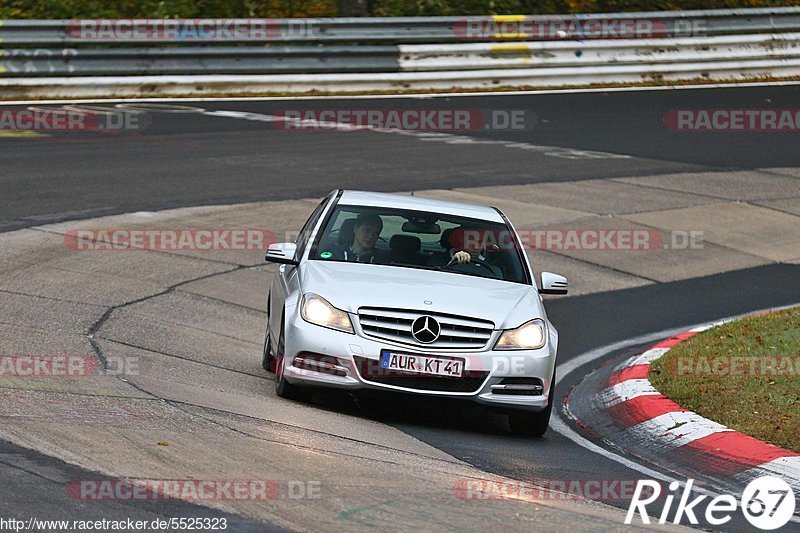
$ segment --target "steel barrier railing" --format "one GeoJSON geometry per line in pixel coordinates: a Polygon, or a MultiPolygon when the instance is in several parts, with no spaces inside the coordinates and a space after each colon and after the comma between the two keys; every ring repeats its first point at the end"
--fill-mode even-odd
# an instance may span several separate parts
{"type": "Polygon", "coordinates": [[[800,8],[761,9],[548,16],[445,17],[336,19],[294,19],[110,20],[0,21],[0,96],[45,95],[48,88],[89,95],[135,95],[140,90],[184,93],[333,90],[367,90],[469,88],[530,85],[547,86],[695,79],[723,80],[800,76],[800,8]]]}

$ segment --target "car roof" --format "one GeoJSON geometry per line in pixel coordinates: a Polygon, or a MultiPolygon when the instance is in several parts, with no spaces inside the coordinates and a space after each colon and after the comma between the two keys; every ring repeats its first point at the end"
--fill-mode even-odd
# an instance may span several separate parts
{"type": "Polygon", "coordinates": [[[339,205],[366,206],[418,210],[477,219],[495,222],[504,223],[503,219],[496,209],[492,207],[456,202],[439,200],[418,196],[351,190],[344,190],[338,202],[339,205]]]}

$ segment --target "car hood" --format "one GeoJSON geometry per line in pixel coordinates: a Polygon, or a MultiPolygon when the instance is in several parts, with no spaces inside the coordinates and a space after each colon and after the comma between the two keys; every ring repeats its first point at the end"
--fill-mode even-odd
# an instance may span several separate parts
{"type": "Polygon", "coordinates": [[[460,274],[402,267],[339,262],[315,261],[304,262],[299,273],[302,292],[315,292],[340,309],[356,314],[360,307],[382,307],[445,313],[489,320],[495,324],[495,329],[508,329],[516,327],[533,318],[545,318],[544,311],[535,286],[526,285],[460,274]]]}

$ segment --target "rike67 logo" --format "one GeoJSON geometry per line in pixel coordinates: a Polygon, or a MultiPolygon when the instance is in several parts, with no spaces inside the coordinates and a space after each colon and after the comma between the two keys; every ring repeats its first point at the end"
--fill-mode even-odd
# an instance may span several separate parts
{"type": "MultiPolygon", "coordinates": [[[[775,530],[784,526],[792,519],[796,504],[795,495],[790,485],[782,479],[772,476],[762,476],[750,482],[743,492],[740,501],[730,495],[720,495],[706,502],[707,495],[701,495],[690,501],[694,480],[688,479],[682,493],[678,496],[679,483],[675,481],[670,484],[663,508],[658,520],[658,524],[666,524],[671,513],[673,502],[678,500],[672,521],[673,524],[681,524],[684,518],[692,525],[699,525],[698,517],[700,504],[705,504],[705,521],[712,526],[720,526],[729,522],[739,506],[749,524],[761,530],[775,530]]],[[[650,524],[647,506],[657,501],[661,495],[661,483],[650,480],[639,480],[625,519],[625,524],[631,524],[634,516],[638,513],[643,524],[650,524]]]]}

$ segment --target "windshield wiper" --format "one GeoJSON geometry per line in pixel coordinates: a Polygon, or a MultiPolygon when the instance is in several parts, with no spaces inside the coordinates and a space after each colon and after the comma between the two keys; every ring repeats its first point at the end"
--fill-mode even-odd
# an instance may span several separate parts
{"type": "Polygon", "coordinates": [[[508,281],[501,277],[492,277],[462,270],[453,270],[447,269],[447,265],[441,266],[421,265],[397,262],[390,262],[389,266],[395,266],[437,271],[442,271],[486,279],[494,279],[504,281],[508,281]]]}
{"type": "Polygon", "coordinates": [[[407,263],[395,262],[391,262],[390,265],[393,266],[416,268],[428,270],[433,270],[437,271],[442,269],[442,266],[437,266],[423,265],[407,263]]]}

